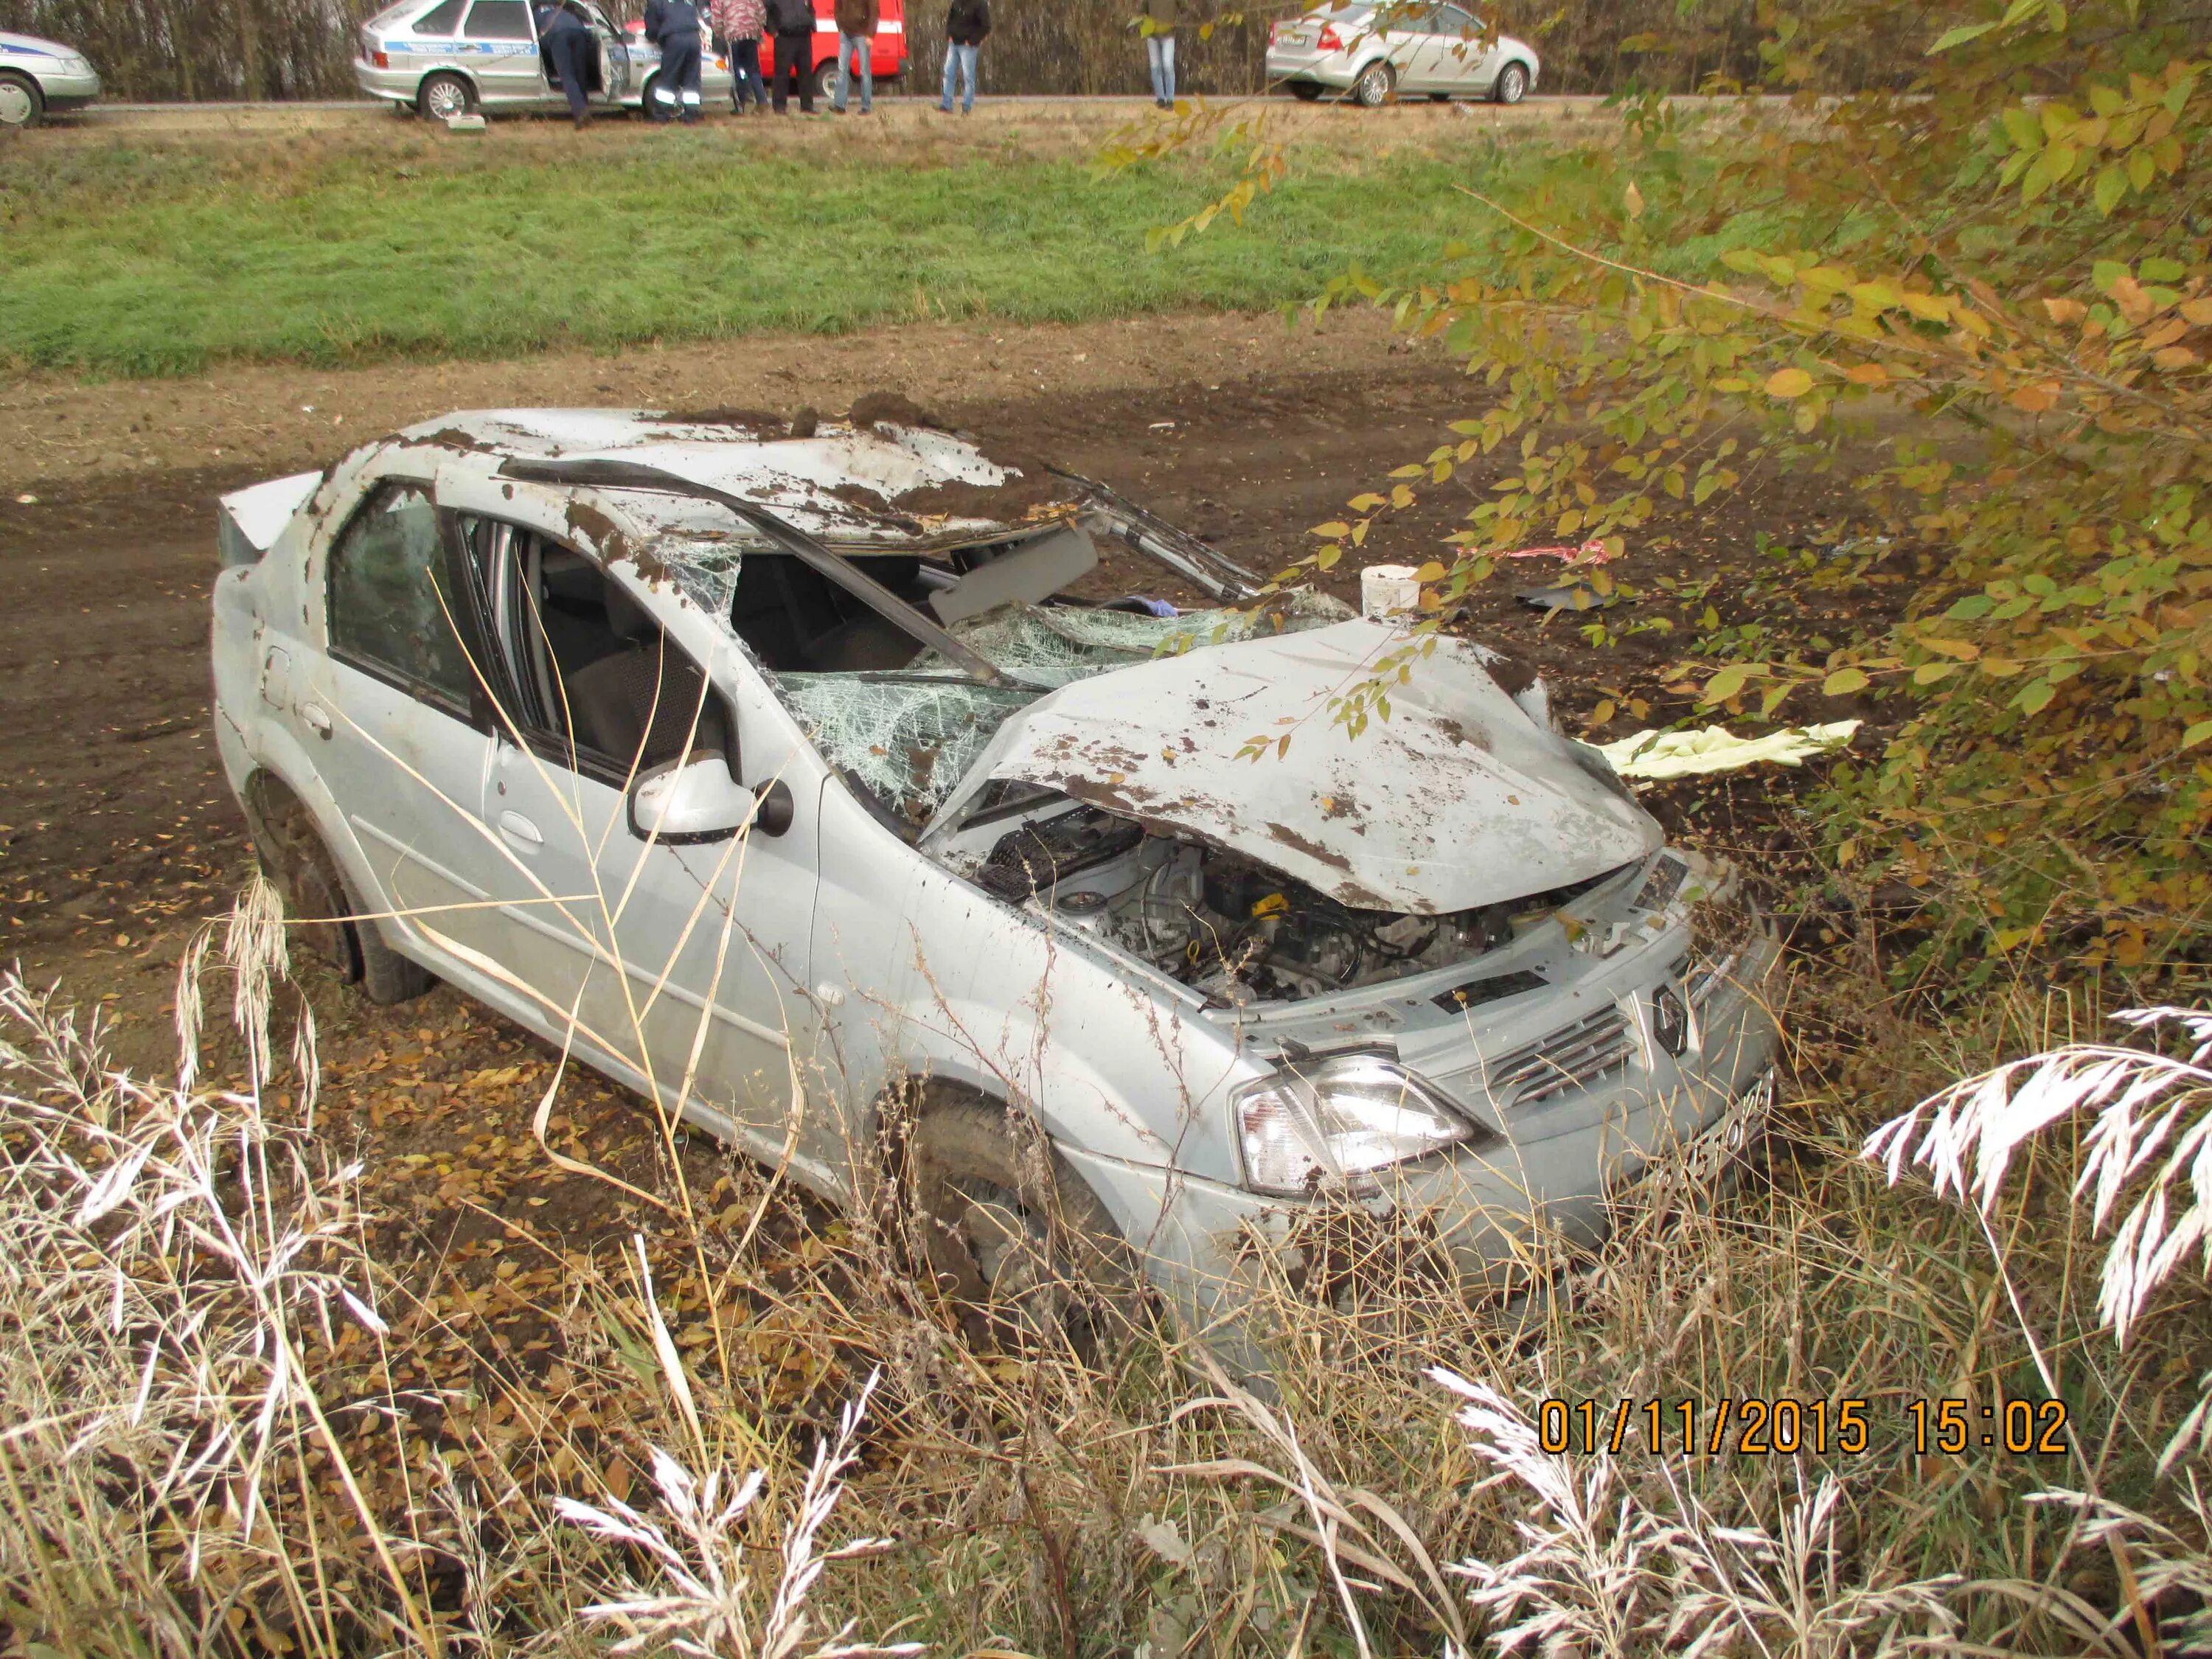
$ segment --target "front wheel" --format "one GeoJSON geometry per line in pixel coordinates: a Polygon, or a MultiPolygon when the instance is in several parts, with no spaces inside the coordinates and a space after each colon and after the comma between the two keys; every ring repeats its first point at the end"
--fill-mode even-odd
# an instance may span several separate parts
{"type": "Polygon", "coordinates": [[[1528,70],[1521,64],[1510,64],[1502,70],[1493,88],[1492,95],[1496,102],[1504,105],[1518,104],[1527,94],[1528,84],[1528,70]]]}
{"type": "Polygon", "coordinates": [[[1136,1298],[1136,1276],[1126,1246],[1104,1206],[1036,1127],[997,1103],[965,1092],[930,1085],[919,1091],[900,1139],[901,1210],[915,1263],[951,1304],[971,1336],[1012,1345],[1037,1341],[1069,1344],[1079,1352],[1094,1352],[1126,1324],[1136,1298]]]}
{"type": "Polygon", "coordinates": [[[1353,85],[1352,98],[1357,104],[1364,108],[1377,108],[1389,100],[1395,87],[1395,71],[1388,63],[1378,61],[1362,71],[1353,85]]]}
{"type": "Polygon", "coordinates": [[[475,89],[464,76],[442,71],[428,76],[418,91],[417,109],[426,118],[448,121],[473,112],[477,105],[475,89]]]}
{"type": "Polygon", "coordinates": [[[40,88],[29,76],[11,71],[0,73],[0,128],[27,130],[40,125],[45,115],[45,100],[40,88]]]}

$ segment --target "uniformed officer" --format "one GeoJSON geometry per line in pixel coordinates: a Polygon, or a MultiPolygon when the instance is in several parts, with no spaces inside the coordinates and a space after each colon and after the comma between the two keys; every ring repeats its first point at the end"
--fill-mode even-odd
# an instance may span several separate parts
{"type": "Polygon", "coordinates": [[[574,125],[580,129],[591,119],[587,90],[591,67],[597,52],[597,41],[591,27],[559,0],[549,0],[537,8],[536,15],[540,39],[565,94],[574,125]]]}
{"type": "Polygon", "coordinates": [[[700,15],[693,0],[648,0],[644,16],[645,37],[659,49],[661,60],[653,89],[654,106],[649,112],[655,120],[667,121],[680,110],[683,121],[695,124],[702,118],[701,86],[702,61],[700,15]]]}

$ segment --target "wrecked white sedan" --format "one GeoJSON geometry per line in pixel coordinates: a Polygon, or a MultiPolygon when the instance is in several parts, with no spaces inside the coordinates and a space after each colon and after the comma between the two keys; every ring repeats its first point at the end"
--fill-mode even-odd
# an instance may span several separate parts
{"type": "Polygon", "coordinates": [[[979,447],[889,398],[818,427],[747,415],[522,410],[457,415],[362,447],[331,469],[226,497],[212,647],[221,753],[267,866],[310,938],[380,1000],[445,979],[689,1119],[836,1198],[875,1190],[894,1117],[931,1267],[972,1304],[1032,1310],[1070,1267],[1146,1275],[1200,1325],[1237,1316],[1259,1255],[1326,1209],[1420,1215],[1474,1285],[1503,1286],[1543,1236],[1595,1237],[1619,1189],[1663,1152],[1723,1145],[1770,1091],[1778,1034],[1756,993],[1777,947],[1723,870],[1675,850],[1593,751],[1551,729],[1540,686],[1477,644],[1446,640],[1391,692],[1391,718],[1350,736],[1329,709],[1401,635],[1320,595],[1261,598],[1253,575],[1097,483],[979,447]]]}

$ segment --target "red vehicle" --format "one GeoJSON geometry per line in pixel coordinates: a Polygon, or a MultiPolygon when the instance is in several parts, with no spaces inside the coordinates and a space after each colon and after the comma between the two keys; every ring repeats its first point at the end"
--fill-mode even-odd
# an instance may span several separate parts
{"type": "MultiPolygon", "coordinates": [[[[871,70],[877,85],[896,80],[903,72],[908,53],[903,20],[903,0],[881,0],[881,18],[871,52],[871,70]]],[[[806,68],[817,97],[834,94],[838,40],[833,13],[833,0],[813,0],[816,22],[811,58],[806,68]]],[[[659,58],[656,51],[642,40],[642,21],[633,20],[624,26],[641,88],[647,85],[659,58]]],[[[709,50],[703,66],[702,91],[709,101],[729,94],[729,59],[709,50]]],[[[774,35],[763,35],[760,52],[763,76],[772,79],[775,70],[774,35]]]]}

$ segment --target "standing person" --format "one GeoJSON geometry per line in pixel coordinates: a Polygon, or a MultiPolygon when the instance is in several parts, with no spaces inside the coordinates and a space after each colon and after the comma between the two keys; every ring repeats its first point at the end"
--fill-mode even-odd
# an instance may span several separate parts
{"type": "Polygon", "coordinates": [[[568,101],[574,125],[580,129],[589,124],[588,81],[597,51],[597,40],[591,27],[558,0],[549,0],[537,8],[536,16],[540,40],[568,101]]]}
{"type": "Polygon", "coordinates": [[[850,66],[856,52],[860,67],[863,115],[872,112],[872,45],[880,19],[880,0],[835,0],[834,15],[839,38],[839,64],[832,104],[835,112],[844,113],[848,94],[850,66]]]}
{"type": "Polygon", "coordinates": [[[701,85],[702,63],[700,16],[693,0],[647,0],[644,18],[644,37],[660,50],[660,64],[653,82],[652,118],[666,123],[680,110],[682,121],[691,125],[702,119],[701,85]]]}
{"type": "Polygon", "coordinates": [[[722,34],[730,64],[733,108],[739,115],[746,112],[748,94],[755,112],[764,112],[769,100],[760,66],[759,50],[764,20],[763,0],[710,0],[710,17],[714,28],[722,34]]]}
{"type": "Polygon", "coordinates": [[[1181,19],[1181,0],[1139,0],[1139,27],[1145,28],[1145,42],[1155,104],[1162,109],[1172,109],[1175,102],[1175,30],[1181,19]]]}
{"type": "Polygon", "coordinates": [[[788,113],[787,87],[797,87],[802,114],[814,112],[811,50],[816,21],[811,0],[767,0],[766,20],[775,36],[772,89],[774,110],[780,114],[788,113]]]}
{"type": "Polygon", "coordinates": [[[946,20],[947,48],[944,70],[940,107],[941,112],[951,113],[957,70],[964,84],[962,113],[972,112],[975,95],[980,46],[991,30],[988,0],[951,0],[946,20]]]}

